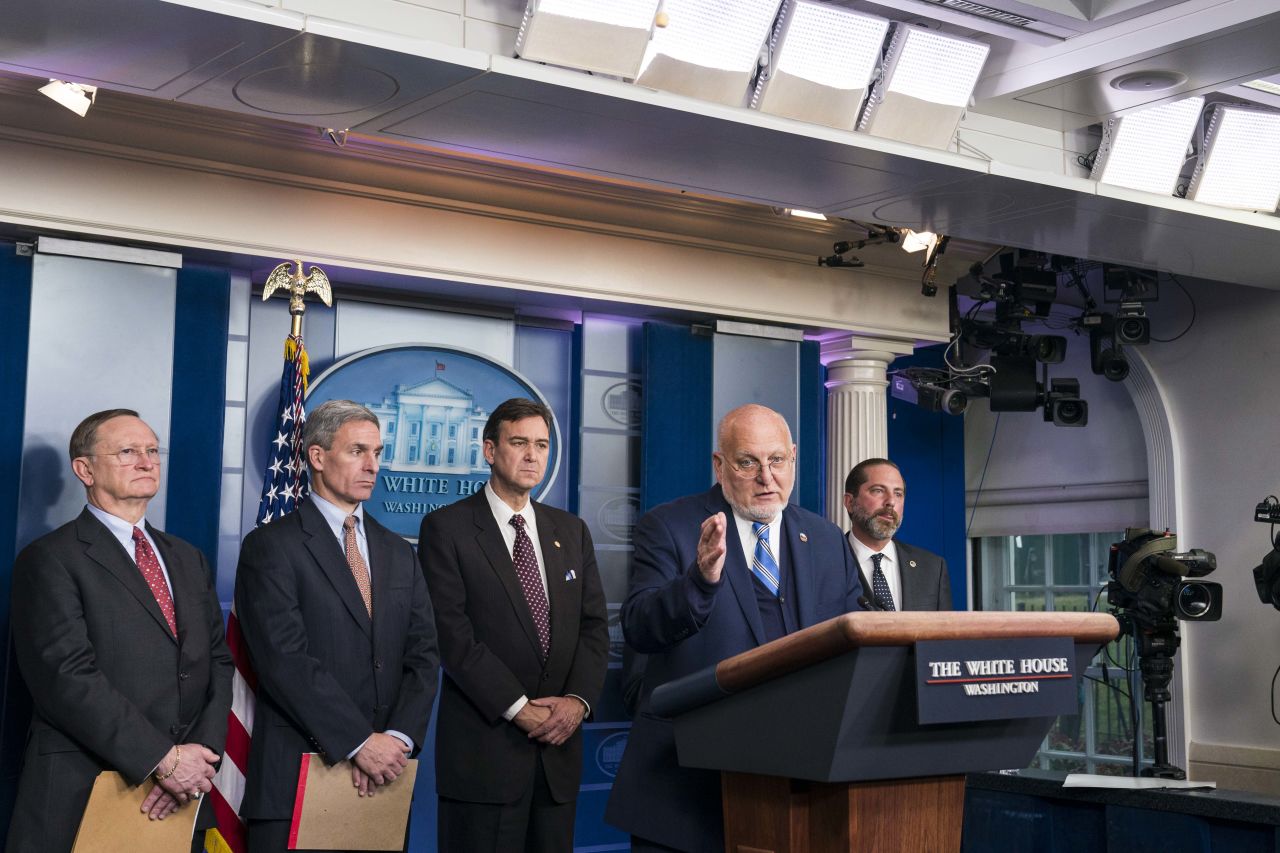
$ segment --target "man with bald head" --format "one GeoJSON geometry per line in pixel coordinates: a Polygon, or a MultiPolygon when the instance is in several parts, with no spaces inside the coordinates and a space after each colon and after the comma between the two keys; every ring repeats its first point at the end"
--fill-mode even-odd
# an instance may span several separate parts
{"type": "Polygon", "coordinates": [[[635,529],[632,576],[621,619],[626,641],[638,652],[648,655],[639,708],[611,795],[606,820],[632,834],[632,851],[712,851],[724,848],[719,773],[679,767],[671,721],[652,715],[648,704],[654,687],[793,632],[856,609],[862,592],[857,567],[839,529],[820,516],[789,503],[795,477],[796,448],[784,417],[762,405],[746,405],[729,412],[719,424],[717,448],[712,457],[717,484],[710,491],[658,506],[642,518],[635,529]]]}

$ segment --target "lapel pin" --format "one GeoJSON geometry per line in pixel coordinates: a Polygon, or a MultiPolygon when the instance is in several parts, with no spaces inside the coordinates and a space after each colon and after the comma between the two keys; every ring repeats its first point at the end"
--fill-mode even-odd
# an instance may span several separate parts
{"type": "Polygon", "coordinates": [[[801,542],[807,542],[808,540],[807,534],[803,532],[799,533],[799,538],[801,542]]]}
{"type": "Polygon", "coordinates": [[[908,565],[913,568],[915,568],[917,564],[915,560],[909,560],[908,565]]]}
{"type": "Polygon", "coordinates": [[[554,547],[559,548],[561,547],[561,543],[557,540],[554,540],[554,547]]]}

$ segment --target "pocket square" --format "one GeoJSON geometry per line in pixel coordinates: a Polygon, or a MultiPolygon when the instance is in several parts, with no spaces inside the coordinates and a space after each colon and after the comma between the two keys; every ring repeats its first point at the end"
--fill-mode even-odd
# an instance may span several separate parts
{"type": "Polygon", "coordinates": [[[570,569],[566,574],[564,578],[566,582],[571,581],[576,579],[576,570],[570,569]]]}

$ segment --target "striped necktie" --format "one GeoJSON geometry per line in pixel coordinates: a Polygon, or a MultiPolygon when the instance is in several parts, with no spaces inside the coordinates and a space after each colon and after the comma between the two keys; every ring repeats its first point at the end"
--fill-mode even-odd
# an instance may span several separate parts
{"type": "Polygon", "coordinates": [[[775,597],[779,594],[779,568],[768,542],[768,536],[769,524],[753,521],[753,532],[756,537],[756,543],[752,568],[753,573],[775,597]]]}

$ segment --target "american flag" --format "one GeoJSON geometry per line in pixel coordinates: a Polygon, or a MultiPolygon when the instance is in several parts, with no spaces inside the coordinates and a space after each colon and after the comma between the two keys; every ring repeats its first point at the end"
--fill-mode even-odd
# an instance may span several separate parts
{"type": "MultiPolygon", "coordinates": [[[[233,607],[228,619],[226,636],[235,665],[232,706],[228,718],[228,733],[225,754],[210,794],[219,828],[208,832],[205,844],[209,853],[244,853],[247,849],[244,827],[238,814],[243,794],[253,725],[254,699],[257,684],[233,607]]],[[[302,338],[290,335],[286,340],[277,419],[257,517],[259,526],[293,511],[305,498],[308,490],[307,471],[303,457],[302,436],[305,419],[303,400],[309,372],[308,360],[302,338]]]]}

